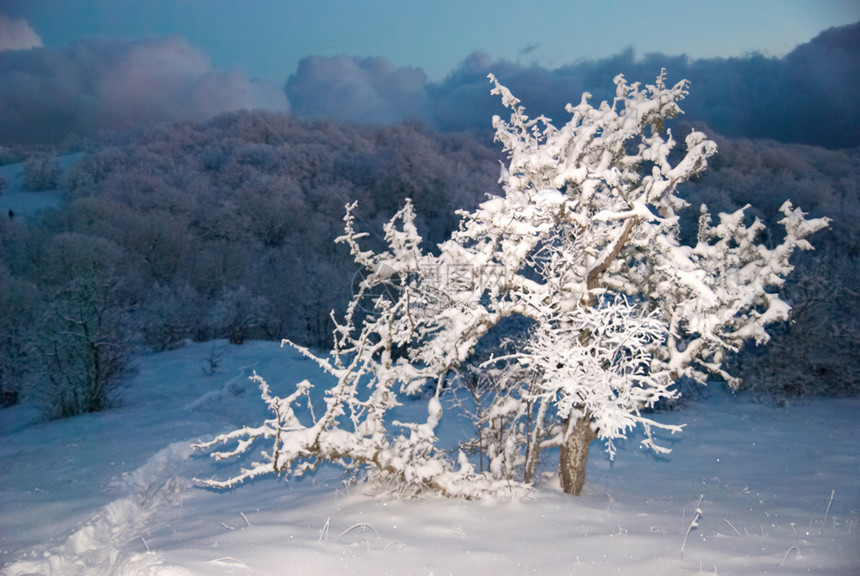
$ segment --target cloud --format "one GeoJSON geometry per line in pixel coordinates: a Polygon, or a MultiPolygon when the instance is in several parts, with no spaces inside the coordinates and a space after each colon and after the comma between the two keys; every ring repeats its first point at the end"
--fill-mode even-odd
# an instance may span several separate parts
{"type": "MultiPolygon", "coordinates": [[[[433,127],[447,130],[476,128],[489,131],[493,114],[506,114],[498,99],[490,95],[486,74],[492,72],[521,99],[530,114],[543,114],[561,123],[567,119],[564,105],[589,90],[595,103],[613,98],[613,77],[620,72],[633,81],[651,82],[664,67],[671,83],[685,77],[691,81],[690,95],[683,104],[687,120],[705,123],[715,131],[729,137],[766,138],[833,148],[860,146],[860,108],[854,104],[860,89],[860,23],[828,30],[780,59],[753,54],[740,58],[692,60],[683,55],[646,54],[638,57],[631,48],[609,58],[576,62],[553,69],[496,59],[482,51],[470,55],[442,81],[430,83],[421,68],[399,67],[386,58],[331,57],[311,56],[303,59],[283,90],[271,83],[250,81],[241,71],[215,71],[207,56],[180,38],[128,41],[87,39],[59,49],[0,50],[0,105],[5,117],[0,126],[0,142],[54,142],[71,134],[90,135],[100,130],[131,128],[163,121],[209,118],[219,113],[243,108],[290,109],[298,116],[359,123],[389,123],[418,118],[433,127]]],[[[0,16],[0,27],[11,26],[32,31],[27,24],[0,16]]],[[[13,35],[0,34],[5,47],[13,35]]],[[[28,42],[15,40],[20,47],[28,42]]]]}
{"type": "Polygon", "coordinates": [[[541,114],[563,123],[567,115],[564,109],[566,104],[572,100],[578,101],[583,91],[592,91],[598,100],[612,95],[612,78],[620,71],[621,61],[632,60],[632,50],[601,63],[602,70],[615,69],[614,73],[592,74],[590,69],[595,63],[589,62],[572,67],[564,67],[553,70],[534,65],[526,66],[505,60],[495,60],[488,54],[481,52],[473,53],[444,80],[430,87],[434,124],[445,129],[490,128],[492,115],[506,115],[498,97],[490,95],[490,85],[487,76],[491,72],[518,97],[527,108],[527,112],[536,115],[541,114]]]}
{"type": "Polygon", "coordinates": [[[560,122],[566,121],[565,103],[578,100],[584,91],[592,92],[594,104],[614,97],[613,77],[622,72],[631,81],[653,82],[662,68],[666,68],[670,83],[685,78],[691,81],[690,95],[683,104],[687,120],[703,122],[718,132],[731,137],[766,138],[833,148],[860,146],[860,109],[854,103],[860,90],[860,23],[826,31],[781,59],[755,54],[740,58],[693,60],[684,55],[647,54],[638,58],[631,48],[609,58],[578,62],[552,69],[495,59],[482,51],[469,55],[445,80],[429,84],[421,72],[412,68],[395,68],[385,59],[333,58],[313,57],[305,59],[286,87],[295,114],[312,117],[327,116],[337,120],[356,122],[391,122],[414,116],[440,129],[489,129],[492,114],[505,114],[497,98],[491,96],[487,75],[491,71],[521,100],[531,114],[543,114],[560,122]]]}
{"type": "Polygon", "coordinates": [[[801,45],[783,60],[784,83],[776,97],[780,98],[781,106],[770,124],[782,129],[772,137],[782,140],[846,147],[860,145],[860,111],[857,106],[857,99],[860,92],[860,21],[854,25],[829,29],[807,44],[801,45]]]}
{"type": "Polygon", "coordinates": [[[11,19],[0,12],[0,51],[15,50],[24,50],[42,46],[42,40],[38,34],[33,30],[25,19],[11,19]]]}
{"type": "Polygon", "coordinates": [[[423,70],[411,67],[396,67],[387,58],[357,58],[345,56],[326,57],[312,56],[301,60],[297,73],[289,78],[285,90],[294,113],[301,116],[314,118],[325,117],[340,121],[364,123],[390,123],[412,118],[425,118],[427,114],[427,80],[423,70]]]}
{"type": "Polygon", "coordinates": [[[239,71],[224,73],[214,70],[208,58],[181,38],[169,38],[132,41],[87,39],[60,49],[40,48],[28,51],[0,52],[0,106],[5,112],[4,122],[0,127],[0,142],[32,143],[58,141],[71,134],[87,136],[102,130],[117,130],[141,127],[163,121],[184,120],[201,120],[226,111],[255,108],[287,110],[288,104],[283,92],[272,83],[250,81],[239,71]]]}

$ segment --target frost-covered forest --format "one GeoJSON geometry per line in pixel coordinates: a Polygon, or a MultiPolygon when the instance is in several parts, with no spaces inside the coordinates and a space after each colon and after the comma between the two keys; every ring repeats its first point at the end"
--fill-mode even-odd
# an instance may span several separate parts
{"type": "Polygon", "coordinates": [[[63,201],[60,208],[25,218],[4,218],[2,225],[2,382],[5,395],[34,393],[62,401],[61,414],[100,409],[80,393],[108,386],[135,350],[160,351],[178,346],[184,339],[203,340],[223,337],[237,344],[247,339],[292,339],[313,346],[323,346],[330,333],[330,312],[348,300],[356,271],[346,250],[332,243],[341,230],[345,202],[360,200],[360,217],[368,229],[378,229],[405,197],[411,197],[425,215],[422,224],[430,239],[440,240],[455,226],[455,209],[472,205],[495,183],[497,154],[468,134],[440,134],[412,125],[358,128],[322,122],[303,122],[284,115],[250,112],[225,115],[209,122],[166,125],[122,144],[106,146],[83,156],[62,176],[58,189],[63,201]],[[93,353],[99,357],[100,372],[91,372],[93,353]]]}

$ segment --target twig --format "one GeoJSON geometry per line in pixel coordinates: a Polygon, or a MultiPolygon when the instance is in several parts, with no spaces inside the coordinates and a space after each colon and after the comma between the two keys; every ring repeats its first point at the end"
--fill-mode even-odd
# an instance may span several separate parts
{"type": "Polygon", "coordinates": [[[348,528],[338,535],[335,541],[337,541],[342,537],[354,529],[358,528],[365,529],[370,529],[374,533],[377,538],[379,538],[378,532],[369,524],[364,522],[360,522],[355,524],[348,528]]]}
{"type": "Polygon", "coordinates": [[[151,550],[148,544],[143,536],[140,537],[140,538],[147,552],[151,552],[151,550]]]}
{"type": "Polygon", "coordinates": [[[835,489],[832,489],[829,501],[826,510],[821,531],[820,533],[823,534],[824,529],[826,526],[827,520],[831,507],[833,501],[835,496],[835,489]]]}
{"type": "Polygon", "coordinates": [[[251,524],[246,516],[243,512],[240,512],[241,517],[243,518],[247,526],[247,527],[251,527],[251,524]]]}
{"type": "Polygon", "coordinates": [[[702,517],[701,503],[703,499],[703,494],[701,494],[697,506],[692,519],[686,531],[685,537],[682,544],[681,551],[681,559],[683,559],[686,545],[690,533],[694,528],[698,527],[698,519],[702,517]]]}
{"type": "Polygon", "coordinates": [[[789,555],[791,551],[795,551],[796,553],[796,557],[794,558],[799,558],[800,554],[799,549],[797,546],[791,546],[786,552],[783,557],[780,563],[780,566],[783,566],[789,555]]]}
{"type": "Polygon", "coordinates": [[[738,536],[742,536],[740,532],[733,526],[731,522],[724,518],[724,522],[726,522],[733,530],[738,536]]]}
{"type": "Polygon", "coordinates": [[[328,536],[330,525],[330,517],[328,517],[321,531],[318,541],[321,542],[325,539],[326,541],[328,540],[328,536]]]}

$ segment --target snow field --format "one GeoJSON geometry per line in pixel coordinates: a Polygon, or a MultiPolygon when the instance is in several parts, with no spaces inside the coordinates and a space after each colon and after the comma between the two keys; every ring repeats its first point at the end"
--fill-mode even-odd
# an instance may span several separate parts
{"type": "MultiPolygon", "coordinates": [[[[711,388],[676,410],[655,415],[660,422],[688,425],[680,435],[660,437],[674,451],[662,458],[638,447],[638,437],[617,443],[618,453],[612,463],[594,443],[584,495],[577,498],[560,494],[550,461],[544,464],[546,479],[528,500],[516,501],[407,500],[368,496],[364,486],[345,484],[338,468],[323,466],[314,474],[286,484],[272,475],[225,492],[196,488],[192,477],[223,477],[236,470],[236,461],[217,463],[190,452],[190,443],[245,423],[253,425],[267,415],[249,376],[254,369],[280,394],[305,377],[313,381],[318,398],[326,382],[312,363],[273,343],[252,342],[240,347],[217,343],[191,344],[179,350],[140,358],[137,372],[121,389],[114,409],[63,421],[34,423],[25,406],[0,411],[0,457],[8,464],[0,475],[0,574],[216,575],[221,574],[667,574],[860,574],[860,449],[857,444],[859,399],[817,400],[777,409],[711,388]],[[690,529],[697,505],[703,514],[690,529]],[[680,551],[689,528],[683,559],[680,551]]],[[[453,442],[464,422],[446,411],[439,431],[443,440],[453,442]]],[[[413,402],[400,410],[427,410],[424,402],[413,402]]]]}
{"type": "MultiPolygon", "coordinates": [[[[4,218],[8,217],[8,213],[11,209],[16,217],[25,217],[34,215],[38,211],[59,206],[61,199],[61,190],[40,191],[34,192],[23,189],[24,177],[24,163],[18,163],[0,166],[0,175],[6,182],[6,187],[0,194],[0,213],[4,218]]],[[[83,153],[76,153],[57,157],[57,161],[63,173],[67,172],[70,167],[82,157],[83,153]]]]}

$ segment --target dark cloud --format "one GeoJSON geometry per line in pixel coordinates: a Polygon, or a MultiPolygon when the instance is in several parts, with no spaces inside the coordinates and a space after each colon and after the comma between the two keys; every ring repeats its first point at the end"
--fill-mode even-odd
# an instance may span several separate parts
{"type": "Polygon", "coordinates": [[[670,83],[687,77],[691,82],[691,93],[683,105],[687,120],[702,122],[728,137],[765,138],[834,148],[860,145],[860,108],[854,104],[860,91],[860,23],[826,31],[781,59],[755,54],[740,58],[691,60],[685,56],[654,54],[637,57],[631,49],[606,59],[579,62],[553,69],[498,60],[483,52],[473,53],[441,83],[427,83],[420,71],[410,68],[394,68],[388,61],[377,59],[308,57],[287,85],[287,92],[296,114],[357,122],[396,121],[406,117],[417,117],[440,129],[489,128],[492,115],[505,113],[496,98],[490,95],[487,74],[491,72],[517,96],[532,114],[542,114],[562,122],[567,116],[563,106],[572,100],[577,101],[584,90],[591,92],[596,102],[614,97],[613,78],[621,72],[632,81],[652,82],[664,67],[670,83]],[[393,81],[402,76],[409,82],[393,81]]]}
{"type": "Polygon", "coordinates": [[[345,56],[326,57],[312,56],[303,59],[300,63],[297,73],[288,80],[285,90],[294,113],[306,117],[325,117],[341,121],[364,123],[390,123],[412,118],[427,118],[427,78],[422,70],[410,67],[396,67],[386,58],[356,58],[345,56]]]}
{"type": "Polygon", "coordinates": [[[41,46],[42,41],[39,35],[32,29],[27,21],[23,19],[11,19],[0,12],[0,51],[15,50],[23,50],[41,46]]]}
{"type": "Polygon", "coordinates": [[[119,130],[170,120],[203,119],[225,111],[254,108],[287,110],[288,106],[283,92],[273,84],[251,82],[240,72],[221,73],[213,69],[207,57],[180,38],[135,41],[84,40],[61,49],[38,48],[26,51],[9,51],[0,53],[0,107],[4,112],[4,121],[0,126],[0,142],[28,143],[57,141],[71,134],[86,136],[101,130],[119,130]]]}
{"type": "Polygon", "coordinates": [[[860,113],[857,103],[860,92],[860,22],[850,26],[831,29],[823,33],[810,43],[800,46],[783,60],[784,83],[782,91],[776,96],[782,100],[781,117],[774,118],[770,125],[782,129],[772,136],[780,140],[841,147],[860,145],[860,113]]]}
{"type": "MultiPolygon", "coordinates": [[[[84,40],[61,49],[0,50],[0,108],[5,116],[0,126],[0,142],[40,142],[60,140],[69,134],[90,135],[100,130],[123,129],[169,120],[203,119],[225,111],[247,108],[291,109],[298,116],[361,123],[391,123],[414,118],[440,129],[489,129],[492,115],[505,113],[497,98],[490,95],[487,74],[492,72],[521,99],[531,114],[543,114],[561,123],[566,119],[565,104],[589,90],[596,102],[613,97],[612,79],[620,72],[634,81],[652,82],[662,67],[666,68],[670,83],[685,77],[692,82],[690,95],[683,105],[688,120],[701,122],[729,137],[767,138],[834,148],[860,146],[860,108],[854,104],[860,89],[860,23],[826,31],[781,59],[755,54],[740,58],[691,60],[685,56],[654,54],[638,56],[630,49],[606,59],[578,62],[552,69],[500,60],[480,52],[468,56],[445,80],[430,83],[421,69],[396,66],[386,58],[306,57],[281,91],[270,83],[252,82],[239,71],[224,73],[214,70],[207,57],[180,38],[136,41],[84,40]]],[[[13,22],[0,16],[0,28],[13,22]]],[[[28,42],[18,39],[14,45],[22,47],[28,42]]]]}

